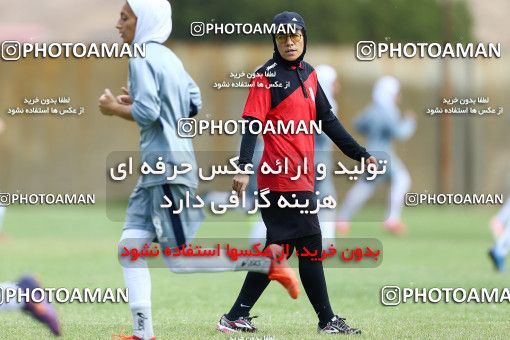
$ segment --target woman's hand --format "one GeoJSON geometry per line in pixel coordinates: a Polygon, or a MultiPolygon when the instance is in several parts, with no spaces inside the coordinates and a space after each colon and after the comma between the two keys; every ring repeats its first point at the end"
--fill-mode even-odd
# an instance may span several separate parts
{"type": "Polygon", "coordinates": [[[115,114],[115,106],[118,105],[116,98],[114,96],[109,89],[105,89],[104,93],[100,96],[99,101],[99,108],[102,114],[104,115],[111,116],[115,114]]]}
{"type": "Polygon", "coordinates": [[[233,181],[232,189],[237,192],[238,197],[241,197],[242,193],[246,188],[249,182],[249,175],[238,174],[234,176],[233,181]]]}
{"type": "Polygon", "coordinates": [[[371,164],[375,164],[376,166],[378,165],[378,161],[377,160],[374,156],[371,156],[365,160],[365,164],[367,165],[371,164]]]}
{"type": "Polygon", "coordinates": [[[116,98],[118,103],[124,105],[132,105],[133,103],[132,99],[127,88],[125,87],[123,87],[121,88],[122,94],[117,96],[116,98]]]}

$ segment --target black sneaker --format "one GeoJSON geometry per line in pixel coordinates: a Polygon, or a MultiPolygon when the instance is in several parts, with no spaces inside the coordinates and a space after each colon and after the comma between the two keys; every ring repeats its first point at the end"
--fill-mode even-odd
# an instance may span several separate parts
{"type": "Polygon", "coordinates": [[[231,321],[227,319],[226,315],[223,315],[220,319],[216,327],[218,331],[225,333],[242,332],[255,332],[257,329],[251,321],[252,319],[258,316],[246,317],[239,317],[237,320],[231,321]]]}
{"type": "Polygon", "coordinates": [[[361,330],[356,328],[351,327],[345,323],[345,319],[335,315],[327,324],[323,329],[318,326],[317,333],[330,334],[361,334],[361,330]]]}

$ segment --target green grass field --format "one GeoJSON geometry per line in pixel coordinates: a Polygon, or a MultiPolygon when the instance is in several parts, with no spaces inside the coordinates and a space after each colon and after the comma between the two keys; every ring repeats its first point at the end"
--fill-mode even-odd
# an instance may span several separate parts
{"type": "MultiPolygon", "coordinates": [[[[508,338],[510,331],[510,310],[508,304],[439,303],[417,304],[408,303],[395,307],[385,307],[380,302],[380,288],[385,285],[398,285],[404,287],[509,287],[509,276],[495,273],[485,253],[493,240],[486,226],[490,216],[496,212],[495,208],[419,208],[406,208],[404,215],[411,231],[406,238],[396,238],[383,232],[379,222],[354,223],[351,237],[377,237],[384,245],[384,260],[380,267],[373,269],[328,269],[326,273],[330,298],[335,312],[347,318],[347,322],[363,330],[364,334],[356,337],[385,339],[402,338],[508,338]]],[[[104,205],[90,207],[8,207],[4,230],[9,238],[0,243],[0,281],[14,280],[24,273],[36,273],[47,287],[123,287],[122,271],[116,259],[116,243],[120,235],[122,223],[107,220],[104,205]]],[[[215,324],[222,313],[228,310],[236,297],[246,274],[239,272],[232,273],[177,275],[162,268],[152,270],[153,312],[155,331],[158,339],[229,339],[215,331],[215,324]]],[[[253,315],[260,315],[255,324],[259,327],[258,338],[291,339],[317,338],[315,314],[304,293],[298,300],[291,300],[278,284],[272,283],[252,311],[253,315]]],[[[63,327],[64,339],[109,339],[115,333],[131,331],[131,317],[128,304],[62,304],[56,306],[63,327]]],[[[27,316],[17,312],[0,313],[0,339],[40,339],[51,338],[49,332],[27,316]]],[[[229,222],[209,218],[198,236],[243,237],[248,234],[250,223],[229,222]]]]}

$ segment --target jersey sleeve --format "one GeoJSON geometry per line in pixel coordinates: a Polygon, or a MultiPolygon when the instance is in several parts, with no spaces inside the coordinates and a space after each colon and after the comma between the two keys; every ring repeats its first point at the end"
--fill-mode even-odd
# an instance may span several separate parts
{"type": "Polygon", "coordinates": [[[133,102],[131,112],[134,119],[140,127],[148,126],[158,119],[160,115],[161,101],[158,94],[158,90],[159,88],[156,75],[153,69],[147,60],[140,58],[131,58],[129,62],[129,76],[130,92],[133,102]]]}
{"type": "MultiPolygon", "coordinates": [[[[255,149],[258,135],[249,130],[251,129],[247,129],[247,133],[243,134],[242,138],[238,164],[242,167],[247,164],[253,164],[253,156],[255,149]]],[[[255,120],[256,118],[250,117],[245,118],[249,121],[255,120]]]]}
{"type": "Polygon", "coordinates": [[[268,79],[263,75],[258,75],[252,80],[250,84],[250,88],[247,100],[244,108],[242,117],[245,118],[250,117],[255,118],[265,123],[267,113],[271,110],[271,93],[268,79]]]}
{"type": "Polygon", "coordinates": [[[317,120],[322,122],[322,130],[336,145],[344,154],[354,160],[359,161],[363,158],[368,158],[371,156],[364,147],[360,146],[354,139],[345,129],[339,120],[330,110],[326,112],[317,114],[317,120]]]}

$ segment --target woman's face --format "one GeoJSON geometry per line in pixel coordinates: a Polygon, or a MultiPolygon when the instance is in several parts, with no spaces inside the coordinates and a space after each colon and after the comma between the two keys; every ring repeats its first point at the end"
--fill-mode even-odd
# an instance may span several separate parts
{"type": "Polygon", "coordinates": [[[134,39],[136,28],[137,19],[134,13],[128,3],[126,2],[121,10],[120,17],[116,25],[116,27],[118,30],[124,43],[131,44],[134,39]]]}

